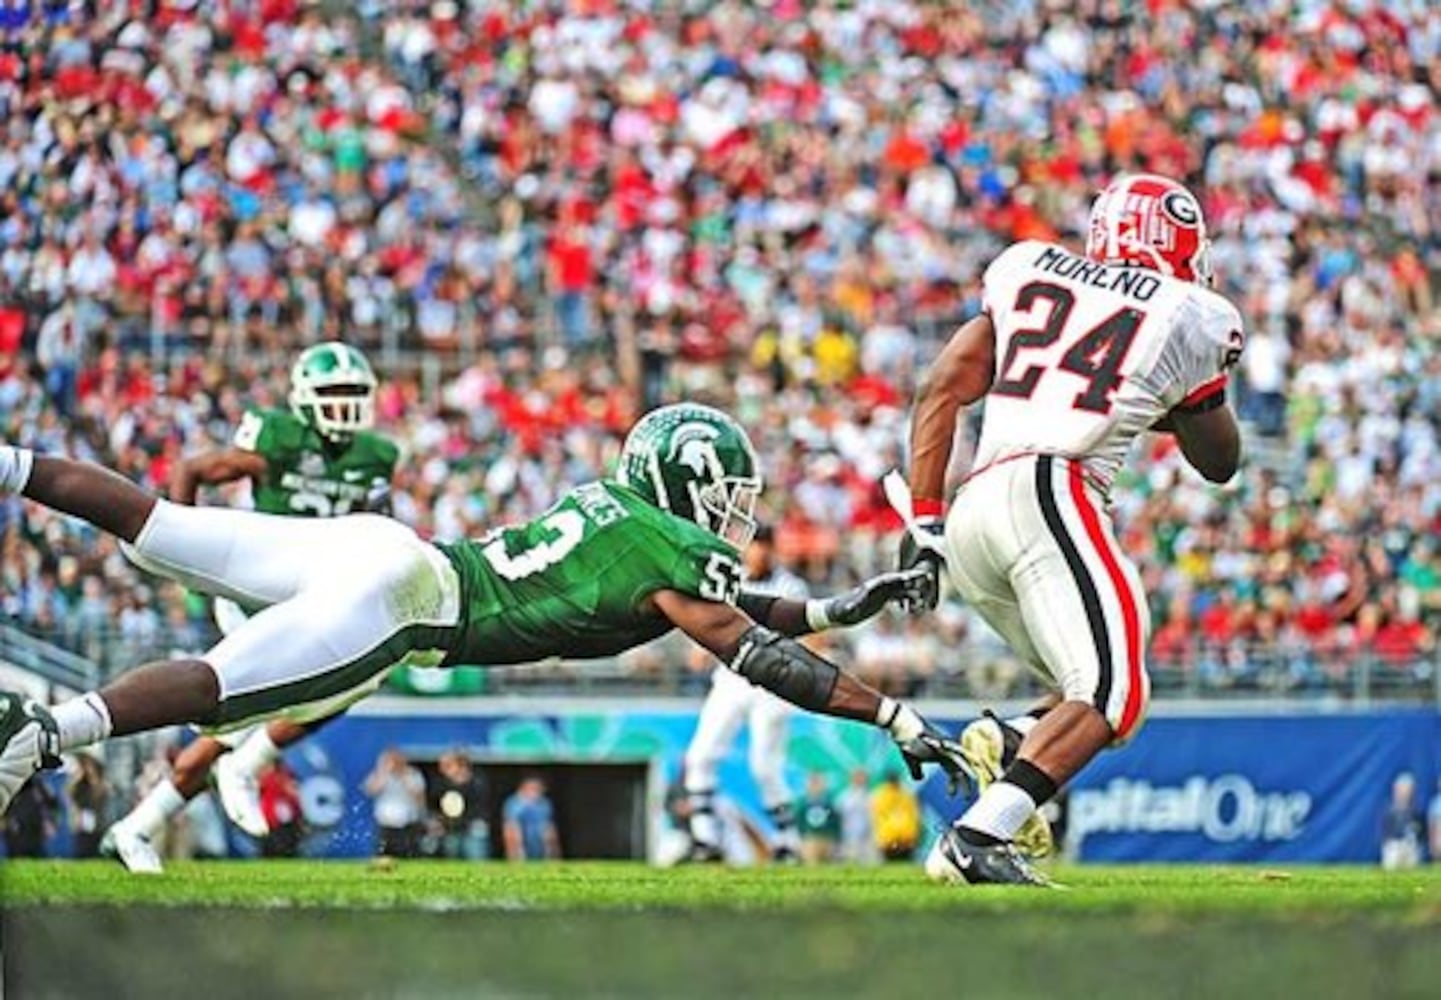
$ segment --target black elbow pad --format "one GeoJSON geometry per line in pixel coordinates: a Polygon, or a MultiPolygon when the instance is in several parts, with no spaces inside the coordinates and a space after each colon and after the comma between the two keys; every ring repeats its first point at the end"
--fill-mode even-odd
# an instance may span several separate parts
{"type": "Polygon", "coordinates": [[[737,651],[728,664],[731,669],[751,682],[808,711],[820,711],[827,707],[839,676],[839,668],[792,639],[757,624],[742,635],[737,651]]]}

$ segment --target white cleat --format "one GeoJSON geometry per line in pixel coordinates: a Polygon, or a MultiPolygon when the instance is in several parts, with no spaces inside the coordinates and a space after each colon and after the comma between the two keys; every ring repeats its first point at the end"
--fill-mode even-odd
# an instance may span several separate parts
{"type": "Polygon", "coordinates": [[[45,708],[29,698],[11,692],[0,692],[0,816],[4,815],[14,797],[38,770],[58,767],[58,732],[53,718],[45,708]]]}
{"type": "Polygon", "coordinates": [[[163,862],[148,837],[123,823],[117,823],[108,830],[101,841],[100,850],[102,855],[116,858],[131,874],[156,875],[163,873],[163,862]]]}
{"type": "Polygon", "coordinates": [[[217,760],[214,767],[216,787],[224,812],[241,830],[255,838],[264,838],[271,830],[261,807],[258,780],[255,775],[237,765],[233,754],[225,754],[217,760]]]}

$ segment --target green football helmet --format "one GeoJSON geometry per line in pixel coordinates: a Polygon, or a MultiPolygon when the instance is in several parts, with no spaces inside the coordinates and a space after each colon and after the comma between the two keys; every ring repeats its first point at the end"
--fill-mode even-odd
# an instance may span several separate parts
{"type": "Polygon", "coordinates": [[[344,440],[358,431],[370,429],[374,423],[374,399],[378,381],[371,366],[360,351],[344,343],[332,341],[314,345],[303,351],[292,367],[289,402],[293,411],[325,437],[334,440],[344,440]]]}
{"type": "Polygon", "coordinates": [[[644,416],[631,430],[622,448],[617,478],[656,506],[696,523],[742,552],[755,534],[754,508],[762,488],[758,459],[745,431],[733,418],[713,408],[697,404],[684,403],[657,408],[644,416]]]}

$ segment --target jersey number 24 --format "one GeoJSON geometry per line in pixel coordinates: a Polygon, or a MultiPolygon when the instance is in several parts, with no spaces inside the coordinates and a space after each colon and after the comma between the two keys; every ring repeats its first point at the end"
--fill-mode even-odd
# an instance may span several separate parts
{"type": "MultiPolygon", "coordinates": [[[[1112,395],[1120,385],[1122,365],[1146,313],[1132,307],[1123,307],[1086,332],[1069,347],[1059,361],[1058,368],[1086,379],[1086,387],[1074,397],[1073,408],[1102,415],[1110,413],[1112,395]]],[[[991,391],[995,394],[1029,399],[1047,369],[1041,365],[1030,365],[1018,374],[1015,370],[1020,353],[1025,350],[1048,348],[1060,338],[1075,304],[1074,294],[1065,287],[1047,282],[1032,282],[1019,289],[1014,309],[1025,312],[1042,303],[1047,307],[1046,319],[1040,328],[1019,330],[1012,335],[991,391]]]]}

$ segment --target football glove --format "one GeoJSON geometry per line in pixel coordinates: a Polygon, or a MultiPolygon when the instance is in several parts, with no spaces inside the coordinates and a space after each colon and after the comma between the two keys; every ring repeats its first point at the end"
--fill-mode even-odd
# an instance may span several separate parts
{"type": "Polygon", "coordinates": [[[930,585],[930,576],[926,568],[918,567],[910,570],[899,570],[878,575],[865,581],[857,587],[826,600],[823,605],[824,618],[829,626],[849,627],[859,624],[878,614],[888,604],[894,602],[908,608],[915,602],[924,600],[926,588],[930,585]]]}
{"type": "Polygon", "coordinates": [[[953,796],[964,790],[968,795],[977,787],[977,780],[965,758],[960,744],[927,723],[925,729],[917,736],[908,740],[895,740],[896,745],[913,779],[919,781],[924,779],[924,765],[931,764],[938,766],[946,776],[948,793],[953,796]]]}
{"type": "Polygon", "coordinates": [[[940,578],[943,562],[941,555],[933,548],[923,546],[917,541],[914,532],[919,531],[939,538],[944,535],[944,521],[938,517],[919,521],[905,531],[900,542],[899,569],[902,573],[909,571],[920,571],[923,575],[908,591],[900,603],[913,616],[933,609],[938,605],[940,594],[940,578]]]}

